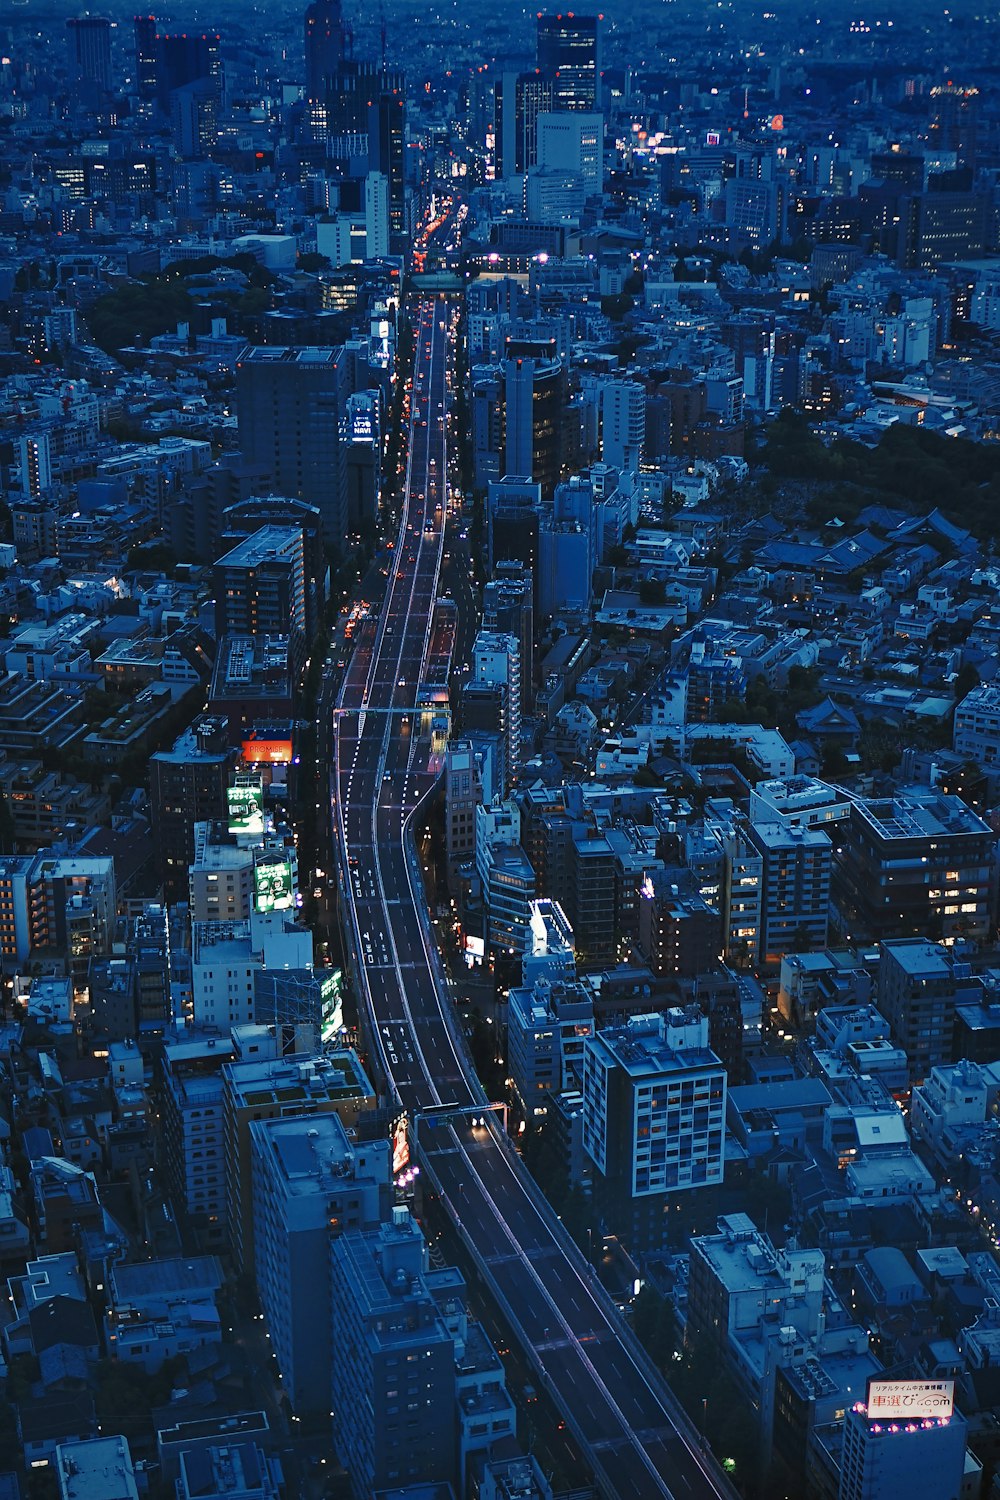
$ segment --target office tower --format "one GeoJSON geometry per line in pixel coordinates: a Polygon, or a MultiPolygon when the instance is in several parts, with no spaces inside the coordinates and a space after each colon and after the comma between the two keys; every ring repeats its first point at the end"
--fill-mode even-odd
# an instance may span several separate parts
{"type": "MultiPolygon", "coordinates": [[[[908,1500],[958,1500],[963,1493],[967,1423],[961,1413],[953,1411],[950,1416],[910,1416],[904,1407],[894,1419],[877,1419],[860,1403],[845,1415],[838,1500],[894,1500],[905,1495],[908,1500]]],[[[892,1381],[883,1384],[890,1389],[892,1381]]]]}
{"type": "Polygon", "coordinates": [[[156,17],[152,15],[138,15],[134,17],[135,87],[138,98],[145,104],[151,103],[156,97],[157,80],[156,65],[157,61],[156,28],[156,17]]]}
{"type": "Polygon", "coordinates": [[[379,75],[377,90],[370,102],[368,112],[368,157],[370,169],[385,177],[387,184],[389,231],[394,240],[406,232],[405,181],[406,157],[406,116],[404,75],[399,71],[385,70],[379,75]]]}
{"type": "Polygon", "coordinates": [[[170,115],[170,95],[176,90],[207,79],[212,81],[217,99],[221,98],[221,64],[219,35],[211,33],[158,34],[156,38],[156,94],[158,105],[164,114],[170,115]]]}
{"type": "Polygon", "coordinates": [[[567,481],[556,485],[551,506],[543,508],[539,521],[536,601],[539,616],[544,618],[566,610],[588,612],[591,604],[593,573],[598,561],[597,536],[597,514],[591,485],[575,474],[567,481]]]}
{"type": "Polygon", "coordinates": [[[472,656],[472,683],[501,689],[503,715],[500,727],[505,746],[505,792],[518,780],[521,754],[520,742],[522,709],[521,666],[518,638],[511,634],[502,634],[481,630],[475,639],[472,656]]]}
{"type": "Polygon", "coordinates": [[[959,797],[931,789],[910,788],[890,797],[870,799],[851,797],[850,817],[835,824],[830,833],[835,838],[833,893],[848,941],[916,936],[947,940],[963,937],[982,940],[991,932],[995,908],[996,835],[959,797]]]}
{"type": "Polygon", "coordinates": [[[539,169],[573,173],[581,177],[584,198],[600,194],[603,186],[603,115],[595,113],[577,111],[572,114],[542,113],[537,117],[537,165],[539,169]]]}
{"type": "Polygon", "coordinates": [[[248,461],[267,467],[277,491],[306,501],[319,511],[325,540],[338,546],[344,541],[347,529],[346,450],[343,429],[350,384],[347,358],[343,348],[269,346],[246,347],[237,363],[237,400],[241,450],[248,461]]]}
{"type": "Polygon", "coordinates": [[[575,16],[565,13],[561,15],[539,15],[537,21],[537,63],[540,74],[552,83],[553,107],[556,111],[592,112],[598,107],[600,96],[601,50],[599,17],[575,16]]]}
{"type": "Polygon", "coordinates": [[[959,165],[974,165],[976,155],[979,106],[979,94],[978,89],[949,84],[933,88],[930,97],[930,116],[928,124],[928,142],[933,154],[955,154],[959,165]]]}
{"type": "Polygon", "coordinates": [[[227,720],[203,716],[178,738],[171,750],[157,751],[150,759],[150,798],[152,827],[166,900],[170,904],[188,898],[188,870],[195,853],[195,826],[198,822],[223,818],[226,813],[226,793],[236,754],[228,745],[227,720]]]}
{"type": "Polygon", "coordinates": [[[922,190],[924,183],[925,160],[923,155],[900,150],[896,146],[888,151],[874,152],[871,158],[872,177],[875,181],[890,185],[894,185],[907,191],[918,192],[922,190]]]}
{"type": "Polygon", "coordinates": [[[69,18],[66,23],[70,73],[76,82],[93,85],[104,91],[110,90],[112,85],[111,62],[111,23],[109,19],[96,16],[69,18]]]}
{"type": "Polygon", "coordinates": [[[364,151],[368,146],[360,139],[367,136],[370,105],[380,88],[380,76],[378,67],[373,61],[351,58],[344,58],[328,82],[326,90],[325,130],[336,149],[343,149],[343,154],[358,154],[358,146],[364,151]]]}
{"type": "Polygon", "coordinates": [[[249,1123],[255,1283],[282,1379],[282,1389],[296,1415],[330,1410],[331,1364],[330,1244],[343,1232],[373,1229],[390,1215],[391,1163],[389,1140],[351,1141],[342,1122],[335,1113],[314,1114],[254,1120],[249,1123]]]}
{"type": "Polygon", "coordinates": [[[254,1025],[235,1032],[236,1056],[223,1067],[226,1174],[231,1248],[236,1266],[249,1273],[255,1265],[254,1197],[250,1127],[253,1122],[279,1118],[306,1117],[315,1122],[319,1117],[335,1113],[345,1129],[353,1129],[361,1113],[375,1108],[375,1093],[356,1054],[351,1049],[309,1056],[277,1057],[277,1038],[269,1029],[254,1025]]]}
{"type": "Polygon", "coordinates": [[[523,175],[538,163],[538,117],[553,110],[553,84],[537,72],[528,73],[504,72],[495,86],[494,97],[494,148],[495,178],[500,179],[523,175]]]}
{"type": "Polygon", "coordinates": [[[535,480],[540,486],[543,499],[550,498],[561,474],[562,458],[562,427],[565,415],[565,375],[560,361],[517,356],[506,360],[504,375],[504,474],[535,480]]]}
{"type": "Polygon", "coordinates": [[[708,1047],[708,1022],[696,1005],[653,1015],[634,1017],[624,1026],[601,1031],[585,1040],[583,1066],[583,1145],[595,1166],[594,1191],[609,1222],[623,1226],[630,1250],[654,1249],[668,1238],[667,1211],[676,1193],[722,1182],[727,1076],[719,1059],[708,1047]]]}
{"type": "Polygon", "coordinates": [[[218,142],[217,89],[213,79],[203,78],[184,85],[172,91],[169,100],[172,142],[176,155],[186,161],[203,159],[213,151],[218,142]]]}
{"type": "Polygon", "coordinates": [[[492,574],[500,562],[520,563],[534,576],[537,569],[539,516],[541,504],[541,486],[528,476],[520,477],[512,470],[505,478],[489,482],[487,503],[488,541],[487,550],[489,569],[492,574]]]}
{"type": "Polygon", "coordinates": [[[602,426],[601,441],[601,454],[603,462],[622,470],[638,469],[643,450],[646,421],[646,390],[640,383],[629,381],[608,382],[603,388],[601,403],[602,426]]]}
{"type": "Polygon", "coordinates": [[[365,215],[366,255],[367,259],[382,258],[388,255],[390,243],[389,236],[390,224],[389,179],[383,171],[371,171],[365,177],[365,194],[364,205],[365,215]]]}
{"type": "Polygon", "coordinates": [[[966,191],[934,191],[902,196],[899,201],[896,262],[903,269],[932,270],[943,262],[966,260],[981,255],[989,242],[989,199],[984,195],[966,191]]]}
{"type": "Polygon", "coordinates": [[[342,61],[344,37],[340,0],[313,0],[306,8],[304,22],[305,64],[305,97],[309,104],[325,104],[329,80],[334,76],[342,61]]]}
{"type": "Polygon", "coordinates": [[[453,1482],[456,1450],[455,1337],[439,1309],[433,1290],[436,1273],[430,1272],[422,1231],[404,1207],[393,1210],[393,1222],[371,1231],[349,1231],[332,1242],[332,1375],[335,1447],[350,1476],[356,1500],[365,1500],[379,1490],[422,1483],[453,1482]]]}
{"type": "Polygon", "coordinates": [[[757,963],[772,970],[778,966],[783,955],[791,950],[823,948],[827,941],[833,854],[830,838],[823,829],[784,825],[776,822],[760,822],[750,824],[747,833],[748,841],[761,857],[760,922],[757,943],[757,963]]]}
{"type": "Polygon", "coordinates": [[[220,641],[225,635],[295,635],[303,639],[307,628],[304,541],[299,527],[268,525],[260,528],[220,557],[213,569],[216,635],[220,641]]]}

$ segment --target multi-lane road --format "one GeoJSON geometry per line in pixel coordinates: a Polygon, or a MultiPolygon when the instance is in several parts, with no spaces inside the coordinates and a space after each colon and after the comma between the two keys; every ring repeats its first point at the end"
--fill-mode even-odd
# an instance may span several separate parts
{"type": "Polygon", "coordinates": [[[334,821],[341,861],[344,914],[360,994],[388,1088],[419,1127],[419,1156],[543,1385],[591,1462],[602,1494],[624,1500],[700,1500],[730,1493],[725,1480],[637,1346],[585,1260],[576,1251],[491,1115],[487,1127],[472,1124],[472,1110],[483,1098],[462,1043],[433,945],[409,825],[430,784],[425,743],[415,737],[417,691],[437,591],[447,507],[447,407],[453,313],[445,301],[427,299],[418,305],[404,508],[380,620],[356,643],[335,714],[334,821]],[[432,1122],[434,1106],[453,1106],[468,1113],[432,1122]]]}

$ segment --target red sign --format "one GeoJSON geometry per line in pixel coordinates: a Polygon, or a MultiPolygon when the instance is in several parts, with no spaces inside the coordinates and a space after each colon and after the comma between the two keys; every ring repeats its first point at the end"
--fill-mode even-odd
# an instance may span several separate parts
{"type": "Polygon", "coordinates": [[[242,760],[250,764],[291,764],[293,757],[293,748],[291,740],[244,740],[242,746],[242,760]]]}

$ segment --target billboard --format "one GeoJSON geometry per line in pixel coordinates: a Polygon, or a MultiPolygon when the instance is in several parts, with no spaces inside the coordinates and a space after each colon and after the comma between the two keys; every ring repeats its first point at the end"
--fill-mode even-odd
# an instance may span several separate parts
{"type": "Polygon", "coordinates": [[[239,782],[227,788],[228,830],[230,834],[244,834],[262,836],[264,832],[263,792],[261,783],[257,780],[244,783],[239,782]]]}
{"type": "Polygon", "coordinates": [[[290,739],[265,740],[259,739],[249,739],[242,742],[242,760],[248,764],[291,764],[293,757],[293,747],[290,739]]]}
{"type": "Polygon", "coordinates": [[[398,1176],[408,1165],[410,1161],[410,1151],[408,1139],[408,1123],[406,1115],[401,1115],[395,1124],[392,1141],[392,1170],[394,1176],[398,1176]]]}
{"type": "Polygon", "coordinates": [[[867,1413],[869,1419],[898,1420],[902,1419],[951,1418],[954,1406],[954,1380],[906,1380],[872,1379],[868,1390],[867,1413]]]}
{"type": "Polygon", "coordinates": [[[287,860],[274,860],[257,864],[254,871],[255,885],[255,899],[257,910],[263,912],[290,909],[294,902],[294,891],[291,866],[287,860]]]}

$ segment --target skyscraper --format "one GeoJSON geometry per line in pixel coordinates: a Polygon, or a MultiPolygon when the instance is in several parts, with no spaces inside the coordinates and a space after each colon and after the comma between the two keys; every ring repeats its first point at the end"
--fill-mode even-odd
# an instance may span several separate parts
{"type": "Polygon", "coordinates": [[[931,107],[928,128],[928,140],[934,152],[955,153],[959,165],[973,165],[976,156],[979,97],[978,89],[949,84],[931,89],[931,107]]]}
{"type": "Polygon", "coordinates": [[[495,86],[494,99],[494,142],[495,176],[499,179],[523,174],[537,164],[537,122],[539,114],[553,110],[553,82],[537,71],[530,73],[504,72],[495,86]]]}
{"type": "Polygon", "coordinates": [[[312,0],[305,12],[304,24],[306,99],[310,104],[325,103],[328,84],[340,65],[343,55],[343,27],[340,0],[312,0]]]}
{"type": "Polygon", "coordinates": [[[505,412],[505,460],[503,472],[507,475],[530,477],[540,484],[543,498],[550,498],[560,476],[565,383],[563,368],[559,361],[517,356],[506,361],[504,382],[505,412]]]}
{"type": "Polygon", "coordinates": [[[553,110],[593,112],[599,105],[601,61],[600,54],[600,19],[596,16],[578,16],[565,13],[557,15],[539,15],[537,19],[537,62],[540,73],[553,84],[553,110]]]}
{"type": "Polygon", "coordinates": [[[159,106],[164,113],[170,112],[170,97],[174,90],[208,79],[212,80],[217,97],[221,95],[221,73],[220,40],[218,34],[208,33],[158,34],[156,38],[156,93],[159,106]]]}
{"type": "Polygon", "coordinates": [[[406,117],[404,76],[399,70],[389,70],[380,74],[378,90],[369,105],[368,118],[368,153],[370,169],[381,174],[387,179],[389,228],[391,236],[400,236],[406,231],[405,208],[405,135],[406,117]]]}
{"type": "Polygon", "coordinates": [[[91,83],[103,90],[111,90],[111,22],[106,17],[88,16],[69,18],[66,22],[70,72],[78,82],[91,83]]]}
{"type": "Polygon", "coordinates": [[[139,100],[147,104],[156,98],[156,17],[152,15],[136,15],[134,19],[135,63],[135,87],[139,100]]]}
{"type": "Polygon", "coordinates": [[[237,393],[240,442],[244,457],[267,468],[278,492],[306,500],[319,510],[325,538],[337,544],[345,537],[347,496],[345,424],[347,396],[352,393],[344,348],[261,346],[245,348],[237,364],[237,393]]]}

